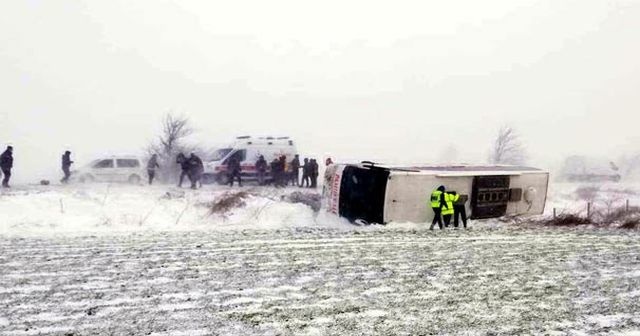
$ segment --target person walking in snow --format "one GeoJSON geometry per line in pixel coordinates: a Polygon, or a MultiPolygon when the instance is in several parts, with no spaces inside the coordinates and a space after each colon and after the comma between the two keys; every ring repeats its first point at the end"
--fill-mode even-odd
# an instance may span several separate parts
{"type": "Polygon", "coordinates": [[[300,185],[300,187],[310,187],[311,183],[310,182],[310,166],[309,159],[305,157],[304,162],[302,169],[303,173],[302,177],[302,181],[300,185]]]}
{"type": "Polygon", "coordinates": [[[317,181],[319,174],[319,166],[316,160],[317,159],[311,159],[310,162],[310,174],[311,184],[311,188],[317,188],[317,181]]]}
{"type": "Polygon", "coordinates": [[[11,176],[11,172],[13,165],[13,147],[8,145],[6,149],[0,156],[0,169],[4,177],[2,181],[2,187],[9,188],[9,183],[11,176]]]}
{"type": "Polygon", "coordinates": [[[467,195],[459,195],[454,191],[450,192],[450,193],[456,197],[453,203],[454,215],[454,228],[458,230],[459,224],[459,220],[461,219],[465,230],[467,227],[467,221],[466,208],[465,204],[467,200],[467,195]]]}
{"type": "Polygon", "coordinates": [[[263,155],[260,155],[255,165],[257,173],[258,184],[262,187],[265,183],[265,177],[267,169],[267,163],[263,155]]]}
{"type": "Polygon", "coordinates": [[[275,187],[279,186],[280,177],[279,168],[279,164],[280,162],[278,158],[274,158],[274,160],[270,163],[272,179],[272,182],[275,187]]]}
{"type": "Polygon", "coordinates": [[[152,185],[154,179],[156,174],[156,169],[159,169],[160,167],[157,161],[157,154],[153,154],[149,160],[147,164],[148,181],[149,185],[152,185]]]}
{"type": "Polygon", "coordinates": [[[198,183],[200,183],[200,180],[204,171],[204,166],[202,161],[195,153],[191,153],[191,154],[188,160],[189,172],[190,177],[191,181],[191,189],[197,189],[198,183]]]}
{"type": "Polygon", "coordinates": [[[61,161],[62,170],[65,176],[61,179],[61,183],[65,184],[69,182],[68,181],[71,175],[70,168],[71,166],[74,162],[70,159],[71,152],[67,150],[62,156],[61,161]]]}
{"type": "Polygon", "coordinates": [[[459,200],[459,195],[454,192],[444,192],[444,199],[446,203],[443,207],[441,211],[445,227],[449,227],[452,218],[454,214],[454,203],[459,200]]]}
{"type": "Polygon", "coordinates": [[[179,166],[180,164],[181,172],[179,179],[178,187],[182,187],[182,184],[185,177],[188,177],[191,182],[192,179],[190,174],[190,170],[189,161],[183,153],[180,153],[177,155],[176,162],[179,166]]]}
{"type": "Polygon", "coordinates": [[[434,214],[434,217],[429,230],[433,230],[436,223],[437,223],[440,229],[444,229],[442,218],[442,210],[448,206],[445,200],[445,186],[440,186],[431,193],[430,201],[430,205],[434,214]]]}
{"type": "Polygon", "coordinates": [[[288,183],[288,172],[287,168],[288,164],[287,163],[286,156],[282,155],[280,158],[278,166],[279,174],[280,177],[279,181],[279,185],[282,187],[286,187],[288,183]]]}
{"type": "Polygon", "coordinates": [[[296,154],[291,162],[290,166],[291,168],[290,178],[291,180],[292,186],[299,186],[299,179],[300,161],[299,156],[300,155],[296,154]]]}
{"type": "Polygon", "coordinates": [[[236,178],[237,178],[239,187],[242,187],[241,172],[241,165],[237,155],[233,155],[229,160],[227,164],[228,178],[229,182],[228,180],[230,186],[233,187],[235,177],[236,178]]]}

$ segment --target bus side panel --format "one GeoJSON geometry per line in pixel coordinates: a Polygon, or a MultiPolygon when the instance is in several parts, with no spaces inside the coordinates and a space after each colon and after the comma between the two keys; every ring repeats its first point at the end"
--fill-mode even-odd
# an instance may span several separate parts
{"type": "Polygon", "coordinates": [[[549,173],[543,172],[538,173],[525,173],[511,177],[511,188],[521,188],[523,193],[521,200],[516,202],[509,202],[507,210],[507,215],[538,215],[543,214],[545,207],[549,177],[549,173]],[[531,202],[527,202],[525,196],[528,194],[534,196],[531,202]],[[531,188],[536,191],[533,195],[530,190],[529,192],[530,187],[531,188]]]}
{"type": "MultiPolygon", "coordinates": [[[[471,196],[473,176],[453,177],[438,177],[431,175],[392,172],[388,182],[385,203],[384,217],[386,223],[391,222],[412,222],[417,223],[432,222],[434,214],[430,206],[430,196],[433,190],[442,184],[449,191],[455,191],[459,194],[471,196]]],[[[466,202],[467,213],[470,213],[470,202],[466,202]]]]}

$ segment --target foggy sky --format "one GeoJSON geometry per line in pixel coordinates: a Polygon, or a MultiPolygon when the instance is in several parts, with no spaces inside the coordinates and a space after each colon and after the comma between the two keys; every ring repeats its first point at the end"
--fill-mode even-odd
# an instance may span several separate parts
{"type": "Polygon", "coordinates": [[[65,149],[73,150],[77,163],[85,162],[102,153],[139,153],[157,133],[162,115],[169,111],[189,116],[198,130],[191,141],[208,146],[227,142],[236,135],[290,135],[297,140],[300,152],[321,157],[328,153],[340,160],[364,159],[410,162],[432,162],[453,155],[458,162],[485,162],[491,142],[500,125],[509,124],[520,130],[534,166],[551,166],[565,155],[582,154],[611,157],[640,150],[637,128],[640,103],[640,1],[487,0],[419,1],[184,1],[152,0],[66,1],[8,0],[0,3],[0,144],[12,143],[15,148],[15,179],[27,182],[59,175],[60,156],[65,149]]]}

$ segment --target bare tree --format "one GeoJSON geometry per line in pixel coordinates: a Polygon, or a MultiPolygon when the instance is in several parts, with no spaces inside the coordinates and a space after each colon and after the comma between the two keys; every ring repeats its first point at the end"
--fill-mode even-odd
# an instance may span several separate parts
{"type": "Polygon", "coordinates": [[[176,157],[178,153],[183,153],[186,155],[197,150],[195,147],[186,145],[183,141],[195,132],[191,126],[189,119],[184,116],[176,116],[171,113],[168,113],[163,117],[161,131],[156,141],[153,141],[148,147],[147,151],[151,154],[158,154],[160,157],[160,179],[167,181],[173,181],[179,173],[180,169],[176,162],[176,157]]]}
{"type": "Polygon", "coordinates": [[[522,164],[526,161],[527,155],[526,150],[520,139],[520,136],[514,128],[507,126],[500,127],[500,129],[493,145],[489,159],[490,163],[497,164],[522,164]]]}
{"type": "Polygon", "coordinates": [[[182,140],[195,132],[189,124],[189,119],[182,116],[175,116],[169,113],[164,116],[162,123],[162,128],[161,133],[158,137],[158,142],[151,147],[160,154],[167,156],[175,154],[177,149],[181,144],[182,140]]]}

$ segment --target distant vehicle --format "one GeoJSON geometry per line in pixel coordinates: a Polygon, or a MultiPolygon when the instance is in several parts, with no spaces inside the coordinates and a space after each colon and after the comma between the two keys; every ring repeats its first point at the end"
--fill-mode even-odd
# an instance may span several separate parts
{"type": "Polygon", "coordinates": [[[544,213],[549,177],[549,173],[535,168],[512,166],[414,166],[410,167],[380,166],[367,161],[361,164],[335,164],[327,168],[325,187],[323,194],[323,206],[329,212],[357,223],[372,223],[385,224],[391,222],[411,222],[418,223],[431,222],[434,214],[428,204],[432,191],[442,184],[448,190],[466,196],[469,200],[466,205],[468,214],[475,219],[500,217],[508,215],[534,215],[544,213]]]}
{"type": "Polygon", "coordinates": [[[270,162],[284,155],[289,163],[297,153],[295,142],[288,137],[260,137],[256,138],[249,136],[239,136],[231,145],[216,150],[211,158],[205,164],[205,171],[203,177],[203,183],[210,183],[216,182],[220,184],[228,184],[227,167],[228,160],[235,155],[241,163],[241,174],[243,181],[257,181],[257,172],[255,164],[261,154],[267,162],[267,172],[266,181],[272,180],[270,168],[270,162]]]}
{"type": "Polygon", "coordinates": [[[141,160],[139,158],[131,156],[115,156],[96,159],[84,167],[72,173],[73,179],[82,183],[89,182],[126,182],[134,184],[139,184],[142,180],[143,176],[146,176],[141,160]]]}
{"type": "Polygon", "coordinates": [[[562,168],[561,178],[569,182],[619,182],[622,177],[619,172],[618,166],[613,162],[603,159],[599,159],[583,156],[571,156],[566,159],[562,168]]]}

